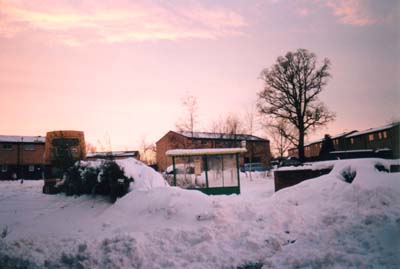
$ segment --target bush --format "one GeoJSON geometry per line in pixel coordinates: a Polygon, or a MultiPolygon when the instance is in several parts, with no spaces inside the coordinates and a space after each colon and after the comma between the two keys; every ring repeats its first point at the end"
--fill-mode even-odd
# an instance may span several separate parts
{"type": "Polygon", "coordinates": [[[111,201],[114,202],[117,198],[126,194],[133,179],[125,176],[122,168],[114,161],[105,161],[97,168],[81,165],[79,162],[67,169],[64,175],[65,180],[59,189],[68,195],[95,194],[110,195],[111,201]]]}
{"type": "Polygon", "coordinates": [[[352,183],[356,175],[356,171],[354,170],[350,167],[346,167],[341,173],[342,176],[344,181],[348,183],[352,183]]]}

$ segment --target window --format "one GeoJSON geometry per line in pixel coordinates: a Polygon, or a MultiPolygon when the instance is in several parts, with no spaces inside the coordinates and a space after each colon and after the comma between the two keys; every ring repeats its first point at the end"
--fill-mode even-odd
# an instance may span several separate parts
{"type": "Polygon", "coordinates": [[[353,146],[354,142],[354,138],[351,138],[350,141],[350,142],[353,146]]]}
{"type": "Polygon", "coordinates": [[[24,145],[24,150],[27,151],[34,151],[35,149],[35,145],[33,144],[28,144],[24,145]]]}
{"type": "Polygon", "coordinates": [[[12,144],[3,144],[2,149],[5,150],[12,150],[12,144]]]}
{"type": "Polygon", "coordinates": [[[375,140],[374,139],[374,134],[369,134],[368,136],[368,140],[371,141],[375,140]]]}
{"type": "Polygon", "coordinates": [[[52,140],[52,145],[58,147],[65,147],[78,146],[79,144],[79,139],[75,138],[56,138],[52,140]]]}
{"type": "Polygon", "coordinates": [[[29,173],[30,172],[34,172],[35,170],[35,166],[33,165],[29,165],[28,168],[29,173]]]}
{"type": "Polygon", "coordinates": [[[2,166],[1,164],[1,172],[7,172],[8,169],[6,168],[8,168],[7,165],[3,164],[2,166]]]}
{"type": "Polygon", "coordinates": [[[386,139],[387,139],[387,132],[385,130],[383,133],[383,138],[386,139]]]}

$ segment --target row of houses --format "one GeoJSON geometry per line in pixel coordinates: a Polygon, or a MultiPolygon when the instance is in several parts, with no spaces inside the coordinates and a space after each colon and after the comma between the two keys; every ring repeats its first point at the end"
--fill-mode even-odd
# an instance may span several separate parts
{"type": "MultiPolygon", "coordinates": [[[[400,124],[398,121],[397,123],[393,123],[383,126],[360,131],[355,130],[339,134],[331,137],[333,143],[334,151],[331,152],[332,157],[346,158],[369,157],[400,158],[400,124]]],[[[305,157],[310,160],[314,160],[318,158],[322,145],[323,139],[311,142],[305,145],[304,148],[305,157]]],[[[293,148],[288,151],[290,157],[298,157],[298,148],[293,148]]]]}
{"type": "MultiPolygon", "coordinates": [[[[252,135],[242,134],[233,134],[202,132],[185,132],[169,131],[160,139],[156,143],[156,163],[159,171],[165,171],[168,166],[172,165],[172,159],[166,155],[167,150],[174,149],[228,148],[246,148],[246,152],[240,154],[240,165],[251,162],[259,162],[265,164],[269,164],[272,157],[269,140],[252,135]]],[[[0,136],[0,179],[9,179],[14,177],[23,178],[42,178],[49,167],[45,160],[45,137],[39,136],[0,136]]],[[[400,123],[393,123],[378,128],[374,128],[362,131],[352,131],[332,136],[334,151],[330,153],[340,158],[371,157],[400,158],[400,123]]],[[[117,159],[131,157],[140,158],[138,151],[121,151],[117,152],[100,152],[87,154],[86,159],[97,159],[112,158],[117,159]]],[[[305,156],[310,160],[317,159],[321,149],[323,140],[318,140],[305,145],[305,156]]],[[[298,157],[297,148],[293,148],[289,150],[289,156],[298,157]]]]}
{"type": "MultiPolygon", "coordinates": [[[[45,148],[46,137],[38,136],[8,136],[0,135],[0,180],[5,179],[14,179],[18,178],[35,179],[43,178],[50,172],[51,166],[48,160],[46,160],[46,146],[45,148]]],[[[88,153],[85,157],[86,160],[105,159],[113,158],[114,159],[118,159],[130,157],[140,158],[139,151],[116,151],[114,152],[102,152],[88,153]]]]}
{"type": "Polygon", "coordinates": [[[45,147],[45,137],[39,136],[2,136],[0,138],[0,179],[23,178],[41,178],[46,168],[46,164],[44,159],[45,147]]]}
{"type": "MultiPolygon", "coordinates": [[[[240,164],[251,162],[260,162],[268,165],[271,158],[271,154],[269,140],[251,135],[198,132],[179,132],[169,131],[156,143],[157,149],[156,157],[158,170],[163,171],[172,164],[171,158],[166,156],[166,151],[172,149],[219,148],[224,148],[245,147],[248,151],[240,155],[240,164]]],[[[39,179],[44,177],[51,166],[45,160],[45,137],[39,136],[0,136],[0,179],[21,178],[39,179]]],[[[116,159],[132,157],[140,159],[139,151],[117,151],[113,152],[102,152],[88,153],[84,158],[88,160],[111,158],[116,159]]]]}

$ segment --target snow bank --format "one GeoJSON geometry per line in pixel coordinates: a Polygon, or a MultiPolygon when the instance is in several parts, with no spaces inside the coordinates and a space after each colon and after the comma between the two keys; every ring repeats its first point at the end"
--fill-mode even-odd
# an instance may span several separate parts
{"type": "Polygon", "coordinates": [[[124,172],[126,176],[135,178],[134,179],[133,189],[138,190],[148,190],[153,188],[158,187],[168,186],[167,182],[164,179],[161,174],[157,172],[152,168],[139,161],[134,158],[127,158],[125,159],[116,160],[117,164],[124,169],[124,172]]]}
{"type": "MultiPolygon", "coordinates": [[[[124,171],[125,176],[134,178],[133,189],[138,190],[149,190],[153,188],[158,187],[168,186],[168,183],[164,179],[161,174],[157,172],[152,168],[148,166],[134,158],[115,159],[116,162],[124,171]]],[[[87,161],[81,161],[80,164],[85,167],[91,167],[93,168],[100,167],[104,160],[97,159],[99,160],[87,161]]]]}
{"type": "MultiPolygon", "coordinates": [[[[200,192],[161,186],[149,188],[136,188],[112,205],[103,204],[95,210],[91,209],[85,198],[66,197],[62,195],[51,196],[40,194],[40,186],[0,182],[0,198],[2,205],[0,212],[0,229],[8,222],[13,229],[12,233],[0,241],[0,268],[142,268],[246,268],[245,265],[258,264],[264,268],[400,268],[400,204],[399,173],[388,173],[376,171],[375,164],[390,165],[389,161],[376,159],[336,161],[315,166],[334,165],[330,174],[306,181],[273,194],[272,179],[253,173],[254,177],[242,176],[242,194],[227,196],[206,196],[200,192]],[[345,180],[343,171],[356,171],[351,183],[345,180]],[[48,236],[43,234],[38,238],[34,236],[47,228],[48,236]],[[61,233],[54,237],[54,231],[61,233]],[[57,230],[58,224],[63,228],[57,230]],[[12,234],[21,235],[15,238],[12,234]]],[[[129,167],[141,167],[136,162],[129,167]]],[[[96,207],[101,203],[97,201],[91,205],[96,207]]],[[[144,182],[146,173],[142,172],[144,182]]],[[[149,171],[149,178],[154,175],[149,171]]]]}
{"type": "Polygon", "coordinates": [[[279,212],[272,210],[269,216],[272,220],[270,226],[281,226],[287,235],[288,241],[283,248],[285,249],[264,262],[274,268],[399,268],[400,262],[400,201],[400,173],[379,172],[375,167],[377,163],[387,167],[392,161],[377,159],[361,159],[359,160],[347,160],[331,162],[334,166],[330,174],[303,182],[290,188],[284,189],[274,194],[271,199],[271,203],[279,208],[279,212]],[[355,176],[351,184],[344,179],[343,171],[353,171],[355,176]]]}

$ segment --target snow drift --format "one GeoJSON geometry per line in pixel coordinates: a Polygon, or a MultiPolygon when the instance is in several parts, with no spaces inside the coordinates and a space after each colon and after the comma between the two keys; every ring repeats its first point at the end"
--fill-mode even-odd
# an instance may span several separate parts
{"type": "MultiPolygon", "coordinates": [[[[242,178],[242,195],[222,196],[207,196],[199,192],[164,186],[163,181],[156,180],[151,184],[143,183],[143,187],[136,188],[112,205],[80,197],[48,196],[41,194],[39,185],[30,182],[21,186],[12,182],[0,182],[0,197],[3,209],[0,213],[0,229],[7,223],[12,231],[0,241],[0,268],[243,268],[250,265],[266,268],[399,268],[400,264],[400,173],[379,172],[374,166],[379,163],[387,166],[386,160],[365,159],[361,160],[329,162],[334,167],[330,174],[303,182],[297,185],[272,194],[273,187],[271,178],[242,178]],[[343,178],[344,171],[355,171],[351,184],[343,178]],[[62,230],[54,225],[55,217],[62,230]],[[24,209],[37,204],[34,208],[24,209]]],[[[139,174],[145,182],[147,172],[130,171],[139,174]]]]}

